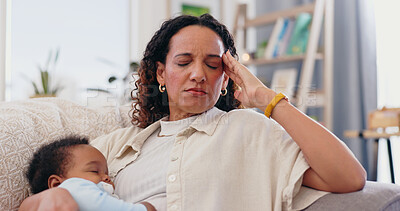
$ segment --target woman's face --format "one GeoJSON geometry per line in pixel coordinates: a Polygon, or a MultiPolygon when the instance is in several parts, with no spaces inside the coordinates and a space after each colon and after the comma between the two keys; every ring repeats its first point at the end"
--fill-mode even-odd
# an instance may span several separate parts
{"type": "Polygon", "coordinates": [[[167,55],[165,64],[158,62],[157,79],[161,85],[165,85],[168,93],[169,106],[170,112],[170,120],[178,120],[192,115],[201,113],[213,107],[216,103],[220,95],[222,88],[226,88],[228,83],[228,77],[223,71],[223,66],[222,55],[224,52],[224,46],[220,37],[213,31],[206,27],[196,25],[192,25],[182,29],[171,38],[169,45],[170,49],[167,55]]]}

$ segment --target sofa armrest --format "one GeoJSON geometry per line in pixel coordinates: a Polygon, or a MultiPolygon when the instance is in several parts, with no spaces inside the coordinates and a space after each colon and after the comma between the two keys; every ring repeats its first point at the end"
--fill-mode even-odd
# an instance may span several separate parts
{"type": "Polygon", "coordinates": [[[367,182],[363,190],[351,193],[341,194],[335,194],[331,193],[324,196],[319,199],[307,208],[305,209],[306,211],[329,210],[341,211],[348,210],[378,211],[379,210],[385,211],[400,210],[400,185],[382,183],[367,181],[367,182]]]}

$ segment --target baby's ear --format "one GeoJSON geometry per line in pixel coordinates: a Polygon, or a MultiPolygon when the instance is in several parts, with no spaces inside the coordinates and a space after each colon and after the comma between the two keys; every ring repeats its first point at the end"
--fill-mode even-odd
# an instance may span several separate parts
{"type": "Polygon", "coordinates": [[[48,179],[48,187],[51,188],[59,186],[65,179],[64,179],[61,177],[57,175],[51,175],[48,179]]]}

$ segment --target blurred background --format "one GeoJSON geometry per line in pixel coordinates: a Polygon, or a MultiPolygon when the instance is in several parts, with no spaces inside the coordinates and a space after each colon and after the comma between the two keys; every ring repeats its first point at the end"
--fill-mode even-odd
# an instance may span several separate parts
{"type": "MultiPolygon", "coordinates": [[[[240,23],[238,16],[238,5],[246,4],[246,17],[250,19],[271,13],[313,3],[312,0],[148,0],[34,0],[0,0],[0,101],[24,100],[43,94],[65,98],[87,106],[121,105],[130,102],[130,92],[133,87],[134,75],[147,43],[163,21],[183,13],[198,15],[207,12],[222,22],[233,32],[240,23]],[[47,88],[46,94],[42,87],[47,88]]],[[[390,179],[386,140],[350,138],[343,135],[346,130],[354,130],[361,131],[367,127],[368,115],[371,111],[385,107],[400,107],[399,83],[400,73],[398,54],[400,47],[400,32],[395,21],[400,19],[400,14],[396,11],[400,6],[400,2],[388,0],[334,0],[332,5],[333,17],[332,77],[329,79],[333,82],[331,130],[347,144],[368,171],[368,179],[391,183],[390,179]],[[374,157],[377,146],[379,151],[377,161],[374,157]]],[[[273,29],[273,24],[268,27],[253,27],[246,29],[246,36],[239,29],[235,36],[241,62],[254,58],[258,51],[266,46],[273,29]],[[245,38],[246,46],[242,46],[245,38]]],[[[301,68],[301,60],[269,65],[253,65],[249,62],[249,68],[269,87],[272,82],[273,74],[276,69],[301,68]]],[[[400,182],[400,146],[398,137],[392,137],[392,145],[395,179],[400,182]]],[[[322,61],[317,61],[312,84],[317,88],[323,84],[322,61]]],[[[319,110],[307,110],[308,113],[318,119],[319,110]]],[[[327,46],[321,38],[319,45],[322,51],[327,46]]],[[[325,31],[321,30],[320,37],[324,36],[325,31]]]]}

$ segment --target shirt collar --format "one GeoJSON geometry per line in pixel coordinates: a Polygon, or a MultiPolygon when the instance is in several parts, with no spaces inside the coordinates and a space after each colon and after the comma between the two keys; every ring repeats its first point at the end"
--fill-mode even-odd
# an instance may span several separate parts
{"type": "Polygon", "coordinates": [[[215,131],[218,124],[222,124],[220,122],[221,117],[227,112],[217,109],[219,108],[213,107],[199,116],[190,126],[198,131],[202,131],[211,136],[215,131]]]}
{"type": "Polygon", "coordinates": [[[138,152],[140,152],[142,146],[149,136],[160,127],[160,121],[162,120],[158,120],[144,129],[131,139],[131,141],[125,144],[121,149],[116,155],[115,157],[118,158],[122,156],[125,152],[127,150],[130,148],[138,152]]]}
{"type": "Polygon", "coordinates": [[[169,136],[178,134],[181,131],[185,129],[189,126],[191,125],[191,123],[200,115],[196,115],[184,119],[173,121],[167,121],[162,119],[160,122],[161,124],[161,129],[159,133],[159,135],[164,136],[169,136]]]}
{"type": "MultiPolygon", "coordinates": [[[[198,131],[202,131],[211,136],[215,131],[218,124],[224,124],[224,122],[221,123],[220,120],[221,118],[226,112],[218,109],[218,108],[214,107],[201,114],[191,123],[190,127],[191,127],[198,131]]],[[[135,137],[133,137],[131,141],[124,145],[120,151],[116,154],[116,158],[120,157],[130,148],[140,153],[141,148],[148,137],[156,131],[160,126],[160,119],[138,133],[135,137]]]]}

